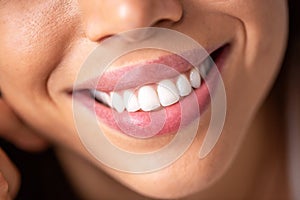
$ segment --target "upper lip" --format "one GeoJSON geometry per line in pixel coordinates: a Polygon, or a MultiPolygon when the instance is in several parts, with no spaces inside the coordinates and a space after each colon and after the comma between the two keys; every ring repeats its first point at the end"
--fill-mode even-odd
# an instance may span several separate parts
{"type": "Polygon", "coordinates": [[[183,73],[189,71],[192,67],[200,64],[213,52],[217,49],[224,45],[217,46],[219,47],[208,49],[194,49],[187,52],[184,52],[180,55],[174,54],[170,54],[159,57],[155,59],[151,60],[142,61],[134,65],[121,67],[113,70],[104,72],[102,75],[86,80],[79,84],[75,85],[74,90],[77,91],[81,90],[94,89],[105,92],[115,91],[133,88],[143,85],[153,83],[159,82],[161,80],[176,77],[179,73],[183,73]]]}

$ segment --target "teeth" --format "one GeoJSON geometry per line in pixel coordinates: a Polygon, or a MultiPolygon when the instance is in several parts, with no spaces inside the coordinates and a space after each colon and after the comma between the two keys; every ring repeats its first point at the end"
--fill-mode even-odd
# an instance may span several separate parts
{"type": "Polygon", "coordinates": [[[112,107],[112,102],[110,97],[107,93],[96,90],[92,90],[92,94],[94,97],[94,98],[111,107],[112,107]]]}
{"type": "Polygon", "coordinates": [[[140,108],[137,97],[136,96],[133,92],[134,91],[129,90],[125,90],[127,91],[124,91],[123,96],[124,100],[124,104],[126,108],[127,111],[130,112],[134,112],[139,110],[140,108]]]}
{"type": "Polygon", "coordinates": [[[144,86],[140,88],[138,92],[138,101],[140,106],[143,111],[149,111],[154,110],[159,107],[160,107],[160,103],[155,90],[150,86],[144,86]]]}
{"type": "Polygon", "coordinates": [[[213,63],[210,57],[209,57],[207,58],[206,58],[200,66],[199,70],[200,74],[202,77],[206,77],[210,70],[213,64],[213,63]]]}
{"type": "Polygon", "coordinates": [[[199,73],[195,68],[191,70],[190,75],[190,79],[191,85],[193,88],[197,88],[200,87],[201,83],[201,78],[199,73]]]}
{"type": "Polygon", "coordinates": [[[164,81],[160,81],[157,88],[157,92],[159,97],[160,103],[163,106],[168,106],[173,104],[179,101],[179,93],[177,88],[175,84],[170,80],[162,80],[164,81]]]}
{"type": "Polygon", "coordinates": [[[110,95],[112,102],[112,107],[114,108],[120,113],[124,111],[125,107],[124,105],[122,96],[115,92],[111,92],[110,95]]]}
{"type": "Polygon", "coordinates": [[[180,97],[181,96],[188,96],[191,92],[192,90],[190,82],[188,80],[185,75],[181,74],[178,78],[176,82],[177,89],[178,89],[180,97]]]}
{"type": "Polygon", "coordinates": [[[201,76],[206,77],[210,70],[213,64],[210,57],[205,59],[198,69],[194,68],[190,70],[189,76],[189,80],[185,74],[180,74],[175,80],[167,79],[160,81],[157,85],[157,89],[155,85],[148,85],[140,87],[136,94],[133,90],[129,89],[124,91],[107,93],[95,90],[91,90],[91,93],[94,98],[119,112],[123,112],[125,109],[129,112],[135,112],[139,110],[147,111],[151,111],[156,109],[162,106],[166,107],[178,102],[182,96],[183,97],[187,96],[192,92],[192,88],[199,88],[201,84],[201,76]]]}

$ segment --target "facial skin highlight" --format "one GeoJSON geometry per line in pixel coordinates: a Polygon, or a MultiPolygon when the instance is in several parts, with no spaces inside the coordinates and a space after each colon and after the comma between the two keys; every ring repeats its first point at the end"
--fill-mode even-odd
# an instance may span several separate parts
{"type": "MultiPolygon", "coordinates": [[[[270,123],[259,124],[252,120],[257,113],[270,118],[268,109],[258,113],[262,103],[274,81],[281,64],[287,36],[287,0],[235,0],[229,1],[201,0],[114,0],[66,1],[51,0],[13,1],[0,1],[0,81],[1,91],[6,101],[11,107],[26,123],[55,144],[61,159],[69,160],[73,157],[91,161],[100,173],[104,172],[122,184],[141,195],[158,198],[179,198],[207,190],[225,174],[229,168],[234,168],[232,163],[238,163],[235,159],[239,152],[247,152],[250,161],[257,161],[253,153],[260,155],[263,144],[259,141],[266,134],[265,127],[270,123]],[[150,26],[167,28],[181,32],[191,37],[204,47],[218,46],[224,43],[230,43],[230,52],[226,59],[222,75],[226,90],[227,100],[227,111],[225,125],[220,139],[211,153],[201,161],[197,156],[210,119],[210,110],[204,113],[199,126],[199,131],[193,144],[183,156],[169,167],[153,173],[137,175],[124,173],[110,169],[97,161],[85,150],[78,136],[73,119],[71,92],[78,73],[82,64],[95,47],[110,36],[133,29],[150,26]],[[242,145],[245,137],[250,139],[246,145],[242,145]]],[[[157,57],[157,52],[146,56],[138,53],[128,59],[135,62],[157,57]]],[[[135,140],[119,138],[115,139],[125,146],[130,146],[135,140]]],[[[70,162],[63,162],[65,166],[75,169],[70,162]]]]}

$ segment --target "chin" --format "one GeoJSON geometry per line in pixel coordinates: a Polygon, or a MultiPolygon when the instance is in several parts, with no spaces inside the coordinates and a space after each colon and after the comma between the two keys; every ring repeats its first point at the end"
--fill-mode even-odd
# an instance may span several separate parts
{"type": "Polygon", "coordinates": [[[161,170],[152,173],[134,174],[121,172],[110,169],[107,172],[118,181],[135,192],[147,197],[158,199],[173,199],[184,198],[196,194],[200,194],[214,185],[221,179],[232,163],[234,156],[225,151],[220,151],[223,147],[224,144],[217,145],[213,151],[204,159],[199,159],[198,155],[199,147],[197,143],[201,140],[198,138],[195,142],[185,154],[173,164],[161,170]]]}

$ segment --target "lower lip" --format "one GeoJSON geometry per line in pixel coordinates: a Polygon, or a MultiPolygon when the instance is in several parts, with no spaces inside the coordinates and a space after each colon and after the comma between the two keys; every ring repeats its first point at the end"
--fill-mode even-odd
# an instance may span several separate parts
{"type": "Polygon", "coordinates": [[[169,134],[175,134],[179,129],[188,125],[204,113],[210,103],[210,95],[213,95],[216,86],[220,78],[219,73],[223,68],[227,56],[229,52],[229,46],[224,48],[215,61],[217,68],[212,68],[207,77],[205,82],[203,82],[199,88],[194,90],[191,94],[173,105],[167,107],[163,107],[159,110],[150,112],[139,111],[130,113],[126,111],[119,113],[112,109],[107,107],[91,98],[88,92],[77,95],[79,101],[81,102],[96,114],[100,120],[100,122],[116,130],[121,133],[138,138],[148,138],[154,136],[169,134]],[[156,132],[152,133],[146,130],[152,130],[156,132]],[[192,105],[196,103],[197,109],[192,105]],[[207,83],[211,84],[209,86],[210,90],[209,91],[207,83]]]}

